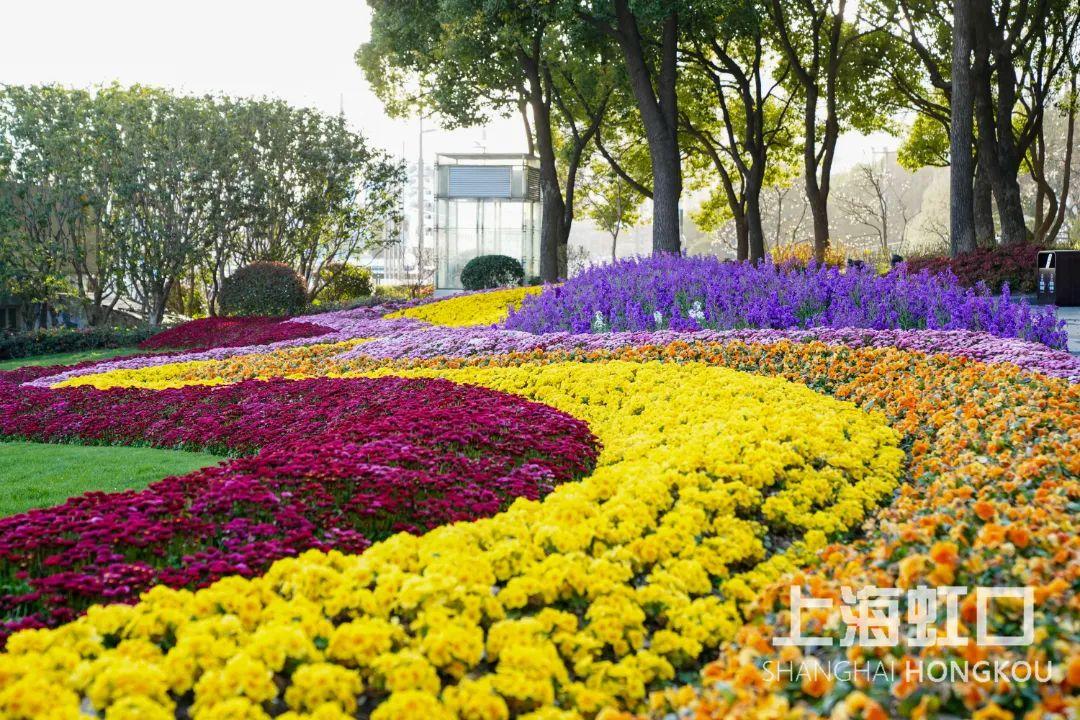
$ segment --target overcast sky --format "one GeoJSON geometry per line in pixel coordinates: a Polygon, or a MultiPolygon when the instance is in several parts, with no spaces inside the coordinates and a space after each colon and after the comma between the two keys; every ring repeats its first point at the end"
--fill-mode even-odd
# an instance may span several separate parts
{"type": "MultiPolygon", "coordinates": [[[[335,112],[342,106],[354,127],[386,150],[416,158],[418,122],[388,118],[352,58],[358,46],[368,37],[370,12],[364,0],[187,0],[167,3],[156,0],[22,0],[3,3],[4,38],[0,43],[0,83],[18,84],[54,82],[83,87],[111,82],[152,84],[195,93],[218,92],[239,96],[276,96],[293,103],[335,112]]],[[[525,143],[519,118],[494,120],[487,128],[431,133],[425,137],[425,153],[478,151],[483,144],[490,152],[524,152],[525,143]]],[[[894,142],[881,138],[845,138],[838,154],[838,170],[868,158],[870,151],[894,142]]]]}
{"type": "MultiPolygon", "coordinates": [[[[167,3],[154,0],[34,0],[4,3],[4,39],[0,43],[0,82],[12,84],[55,82],[81,87],[112,82],[153,84],[195,93],[218,92],[239,96],[276,96],[293,103],[336,113],[341,106],[356,129],[389,151],[416,156],[418,122],[388,118],[352,58],[358,46],[368,37],[370,12],[364,0],[187,0],[167,3]]],[[[430,133],[425,136],[425,150],[476,151],[485,140],[490,151],[525,151],[521,120],[498,120],[485,129],[430,133]]]]}

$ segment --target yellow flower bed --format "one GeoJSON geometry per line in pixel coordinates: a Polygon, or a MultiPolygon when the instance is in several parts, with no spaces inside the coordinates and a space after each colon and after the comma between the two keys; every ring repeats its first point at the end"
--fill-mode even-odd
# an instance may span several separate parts
{"type": "Polygon", "coordinates": [[[116,369],[104,372],[74,377],[51,386],[52,388],[90,386],[100,390],[122,387],[127,388],[143,388],[157,390],[195,385],[224,385],[250,379],[290,378],[309,377],[315,374],[333,357],[371,339],[358,339],[338,343],[307,345],[284,349],[262,354],[257,353],[233,356],[219,360],[187,361],[133,369],[116,369]]]}
{"type": "Polygon", "coordinates": [[[387,314],[387,318],[407,317],[437,325],[451,326],[490,325],[506,320],[509,306],[518,309],[527,295],[540,293],[544,286],[530,286],[463,295],[387,314]]]}
{"type": "Polygon", "coordinates": [[[441,528],[421,537],[399,534],[358,556],[313,552],[278,562],[261,578],[227,578],[200,592],[155,588],[136,606],[97,607],[67,626],[15,634],[0,659],[0,715],[22,718],[45,707],[56,717],[74,717],[83,698],[109,718],[171,717],[177,698],[190,698],[192,718],[266,718],[264,706],[288,710],[282,717],[346,718],[370,712],[372,720],[427,718],[497,719],[513,716],[539,720],[593,716],[606,708],[641,708],[649,692],[670,683],[740,627],[739,603],[825,545],[829,534],[851,527],[895,488],[903,455],[883,418],[779,379],[758,377],[707,364],[612,361],[597,363],[523,363],[517,366],[401,369],[391,363],[374,373],[437,376],[512,392],[545,402],[586,420],[604,445],[595,473],[582,482],[565,484],[540,502],[520,500],[495,518],[441,528]]]}

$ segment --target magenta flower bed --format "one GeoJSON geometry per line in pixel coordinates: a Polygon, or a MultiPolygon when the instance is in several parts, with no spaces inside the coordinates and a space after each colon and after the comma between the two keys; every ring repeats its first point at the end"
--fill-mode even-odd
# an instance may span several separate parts
{"type": "Polygon", "coordinates": [[[216,347],[232,347],[267,344],[280,341],[319,336],[331,332],[331,328],[309,322],[297,321],[286,321],[280,318],[264,317],[210,317],[187,322],[157,334],[140,343],[139,347],[145,349],[206,349],[216,347]]]}
{"type": "Polygon", "coordinates": [[[62,505],[0,519],[0,638],[19,628],[61,624],[96,602],[130,602],[155,584],[198,588],[226,575],[255,576],[276,559],[314,548],[356,552],[396,531],[420,532],[441,525],[495,514],[517,497],[539,498],[558,483],[586,474],[596,458],[596,441],[583,423],[551,408],[494,391],[437,380],[389,378],[251,381],[221,388],[198,386],[162,391],[71,388],[49,391],[15,384],[33,372],[0,375],[0,435],[55,442],[69,441],[202,449],[244,455],[215,466],[157,482],[145,490],[110,494],[89,492],[62,505]]]}

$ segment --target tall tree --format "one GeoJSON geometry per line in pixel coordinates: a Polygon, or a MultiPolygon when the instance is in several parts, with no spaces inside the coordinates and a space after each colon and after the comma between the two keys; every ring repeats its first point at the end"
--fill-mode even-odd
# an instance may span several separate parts
{"type": "MultiPolygon", "coordinates": [[[[92,325],[109,324],[115,308],[125,295],[124,265],[115,234],[119,205],[115,200],[115,187],[122,155],[116,152],[121,131],[120,112],[126,91],[116,86],[99,89],[83,107],[85,125],[80,140],[71,147],[72,171],[79,179],[82,195],[86,200],[86,214],[84,232],[73,238],[69,254],[76,286],[87,322],[92,325]]],[[[82,91],[74,91],[72,95],[80,96],[82,91]]]]}
{"type": "Polygon", "coordinates": [[[206,238],[213,251],[215,273],[223,274],[237,265],[262,260],[282,261],[295,269],[308,283],[309,299],[315,299],[339,269],[364,250],[397,241],[396,228],[401,219],[400,193],[404,178],[404,168],[350,129],[343,117],[290,106],[276,99],[220,105],[218,112],[222,142],[209,145],[208,151],[220,159],[210,164],[214,171],[203,188],[211,235],[206,238]],[[229,183],[238,182],[243,192],[235,198],[229,183]]]}
{"type": "Polygon", "coordinates": [[[955,0],[952,43],[952,76],[950,106],[950,251],[953,256],[975,249],[973,190],[974,169],[971,150],[973,141],[974,74],[972,68],[972,60],[974,37],[974,15],[972,5],[978,0],[955,0]]]}
{"type": "Polygon", "coordinates": [[[973,43],[972,82],[974,86],[974,113],[980,162],[985,162],[1001,225],[1002,241],[1007,244],[1025,243],[1031,234],[1027,226],[1019,182],[1020,167],[1041,132],[1047,106],[1054,88],[1069,69],[1080,18],[1075,0],[1044,0],[1034,4],[1021,0],[971,0],[971,28],[973,43]]]}
{"type": "Polygon", "coordinates": [[[666,2],[650,2],[646,0],[598,0],[584,5],[574,0],[568,0],[578,14],[617,44],[623,57],[625,70],[647,140],[652,165],[653,251],[679,253],[681,248],[680,203],[683,184],[678,122],[678,47],[683,23],[692,23],[707,3],[693,3],[688,0],[670,0],[666,2]]]}
{"type": "Polygon", "coordinates": [[[545,54],[540,35],[534,35],[530,51],[518,55],[526,76],[526,93],[534,121],[535,143],[540,159],[540,176],[544,207],[544,223],[551,217],[554,224],[555,243],[542,244],[540,274],[545,281],[567,276],[568,241],[575,213],[575,197],[580,170],[587,157],[589,147],[603,123],[612,92],[612,79],[607,71],[604,50],[582,33],[581,27],[564,30],[577,39],[568,43],[549,43],[545,54]],[[553,119],[552,105],[558,110],[553,119]]]}
{"type": "Polygon", "coordinates": [[[121,142],[114,152],[120,159],[116,183],[120,215],[116,225],[118,246],[124,260],[128,291],[141,306],[149,324],[154,327],[162,322],[169,296],[194,254],[204,246],[207,232],[205,194],[208,147],[204,133],[206,105],[196,98],[175,96],[160,90],[137,87],[128,92],[121,111],[121,142]]]}
{"type": "Polygon", "coordinates": [[[809,0],[795,4],[782,0],[768,0],[768,8],[776,30],[777,44],[791,69],[791,76],[803,99],[803,162],[805,188],[813,219],[815,260],[823,262],[830,240],[828,203],[838,138],[846,123],[863,131],[874,129],[881,124],[882,111],[875,95],[875,80],[881,74],[882,62],[877,27],[868,24],[861,4],[848,19],[847,0],[809,0]]]}
{"type": "Polygon", "coordinates": [[[264,105],[263,101],[242,101],[221,97],[210,105],[206,118],[205,136],[209,144],[210,172],[206,182],[204,202],[208,205],[206,216],[207,229],[205,244],[192,269],[193,280],[200,284],[206,313],[217,315],[220,290],[227,275],[234,269],[246,226],[252,217],[253,203],[250,179],[244,172],[254,150],[253,145],[264,129],[261,114],[253,110],[264,105]]]}
{"type": "Polygon", "coordinates": [[[688,59],[680,120],[693,145],[709,159],[720,181],[736,231],[738,259],[762,260],[766,253],[761,209],[761,196],[769,169],[770,155],[775,163],[777,153],[792,146],[793,134],[789,118],[794,96],[782,87],[789,71],[787,63],[768,53],[768,16],[754,0],[739,0],[726,8],[713,25],[706,26],[685,41],[683,55],[688,59]]]}
{"type": "Polygon", "coordinates": [[[15,225],[9,228],[2,248],[9,277],[8,290],[23,306],[22,314],[32,326],[44,327],[52,324],[66,296],[75,291],[67,277],[71,269],[71,252],[85,228],[87,199],[82,192],[74,161],[83,143],[86,95],[51,86],[26,87],[8,86],[0,98],[0,162],[4,167],[3,201],[15,225]]]}
{"type": "Polygon", "coordinates": [[[1051,123],[1043,122],[1034,142],[1025,159],[1030,175],[1035,186],[1034,243],[1041,245],[1051,244],[1057,237],[1064,225],[1069,201],[1075,152],[1077,114],[1080,110],[1080,71],[1080,59],[1075,55],[1079,48],[1074,47],[1070,61],[1070,69],[1065,80],[1058,89],[1057,115],[1051,123]],[[1048,137],[1047,128],[1057,130],[1058,138],[1048,137]],[[1053,182],[1056,173],[1057,183],[1053,182]],[[1063,132],[1060,123],[1064,123],[1063,132]],[[1060,138],[1060,148],[1057,142],[1060,138]]]}
{"type": "MultiPolygon", "coordinates": [[[[1055,222],[1056,211],[1044,218],[1042,199],[1050,198],[1056,203],[1056,193],[1046,181],[1044,129],[1048,110],[1052,109],[1056,97],[1062,99],[1070,127],[1074,121],[1078,42],[1080,31],[1080,5],[1074,0],[1045,0],[1030,10],[1022,3],[1014,7],[1008,1],[993,9],[995,16],[987,18],[985,0],[979,15],[983,27],[991,27],[988,36],[981,39],[995,60],[996,92],[989,94],[997,104],[992,114],[979,101],[988,95],[983,88],[975,103],[980,146],[991,125],[991,115],[996,121],[996,156],[1005,177],[995,177],[993,164],[988,164],[1002,220],[1004,242],[1023,242],[1033,235],[1042,242],[1055,222]],[[1025,159],[1036,161],[1029,164],[1038,189],[1032,231],[1028,232],[1022,203],[1014,192],[1020,185],[1011,181],[1025,159]]],[[[1062,192],[1067,196],[1069,176],[1066,172],[1062,192]]]]}
{"type": "MultiPolygon", "coordinates": [[[[901,163],[913,170],[924,165],[949,166],[951,126],[953,6],[951,0],[885,0],[874,5],[880,13],[879,24],[892,30],[894,44],[889,50],[888,74],[891,84],[909,107],[918,113],[910,131],[907,144],[910,151],[901,163]]],[[[971,167],[974,174],[972,197],[975,245],[990,246],[995,243],[992,190],[986,158],[979,159],[978,143],[973,144],[974,164],[963,162],[956,172],[965,173],[971,167]]],[[[968,247],[966,238],[962,247],[968,247]]]]}
{"type": "Polygon", "coordinates": [[[371,40],[360,48],[356,58],[391,113],[402,114],[420,109],[435,110],[449,126],[466,126],[483,122],[492,113],[506,115],[519,111],[524,119],[529,145],[539,157],[543,207],[539,272],[544,280],[553,281],[566,274],[566,245],[574,215],[574,196],[578,170],[602,119],[610,90],[604,84],[608,73],[602,50],[583,27],[565,23],[572,14],[558,4],[541,0],[513,0],[496,4],[479,0],[442,0],[436,3],[413,0],[368,0],[373,12],[371,40]]]}

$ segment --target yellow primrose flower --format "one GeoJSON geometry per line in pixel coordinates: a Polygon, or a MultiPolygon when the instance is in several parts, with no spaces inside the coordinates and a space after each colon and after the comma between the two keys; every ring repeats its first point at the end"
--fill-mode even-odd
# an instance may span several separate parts
{"type": "Polygon", "coordinates": [[[375,659],[372,666],[375,676],[374,684],[388,692],[397,693],[405,693],[411,691],[421,691],[431,694],[437,694],[441,686],[435,667],[421,654],[412,650],[404,650],[397,653],[387,653],[375,659]]]}
{"type": "Polygon", "coordinates": [[[371,720],[414,720],[421,718],[428,720],[454,720],[453,714],[443,706],[434,695],[419,691],[395,692],[371,714],[371,720]]]}
{"type": "Polygon", "coordinates": [[[335,704],[350,715],[356,708],[356,698],[362,692],[363,684],[358,673],[334,664],[326,663],[302,664],[292,675],[290,684],[285,693],[285,701],[292,709],[312,711],[327,703],[335,704]]]}
{"type": "Polygon", "coordinates": [[[405,317],[423,321],[436,325],[452,326],[491,325],[506,320],[509,306],[518,309],[527,295],[540,293],[544,286],[528,286],[459,295],[443,300],[424,304],[388,314],[387,318],[405,317]]]}

